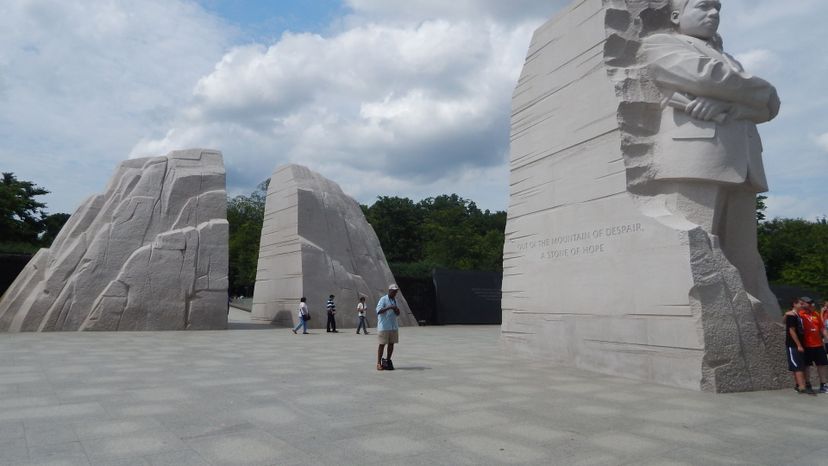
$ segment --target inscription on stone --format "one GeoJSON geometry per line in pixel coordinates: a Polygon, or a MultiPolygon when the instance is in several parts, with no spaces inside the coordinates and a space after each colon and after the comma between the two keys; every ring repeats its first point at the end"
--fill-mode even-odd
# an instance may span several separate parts
{"type": "Polygon", "coordinates": [[[512,245],[520,255],[529,254],[536,255],[539,251],[539,260],[552,260],[582,256],[588,256],[611,252],[607,245],[606,240],[643,232],[643,227],[641,223],[632,223],[606,226],[595,229],[572,233],[534,240],[512,241],[512,245]]]}

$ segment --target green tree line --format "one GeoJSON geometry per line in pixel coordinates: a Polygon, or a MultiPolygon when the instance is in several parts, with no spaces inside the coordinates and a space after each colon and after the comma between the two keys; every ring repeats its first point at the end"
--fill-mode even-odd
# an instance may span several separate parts
{"type": "Polygon", "coordinates": [[[494,212],[479,209],[473,201],[452,194],[438,196],[415,202],[407,198],[382,196],[371,206],[362,206],[366,218],[375,230],[393,273],[399,276],[430,278],[432,268],[440,267],[464,270],[477,270],[498,271],[502,270],[502,254],[507,213],[500,211],[494,212]]]}
{"type": "Polygon", "coordinates": [[[815,221],[787,218],[778,218],[766,221],[766,196],[758,195],[756,207],[758,227],[757,232],[759,251],[764,263],[769,282],[773,284],[787,285],[805,288],[820,293],[823,298],[828,297],[828,220],[824,217],[815,221]]]}
{"type": "Polygon", "coordinates": [[[820,293],[821,297],[828,297],[828,220],[822,218],[815,221],[799,219],[778,218],[760,223],[758,229],[758,242],[759,250],[765,264],[768,280],[772,283],[799,286],[820,293]]]}
{"type": "MultiPolygon", "coordinates": [[[[429,278],[433,268],[440,267],[468,270],[501,270],[506,213],[480,210],[474,202],[453,194],[429,198],[416,202],[408,198],[380,196],[374,204],[361,206],[367,220],[374,228],[393,273],[398,276],[429,278]]],[[[268,182],[263,182],[251,195],[240,195],[229,199],[227,216],[230,227],[229,253],[230,257],[229,280],[232,294],[250,296],[254,287],[268,182]]]]}

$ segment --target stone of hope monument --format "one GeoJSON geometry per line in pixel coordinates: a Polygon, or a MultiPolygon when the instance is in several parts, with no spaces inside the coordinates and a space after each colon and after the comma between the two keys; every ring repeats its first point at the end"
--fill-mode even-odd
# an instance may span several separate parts
{"type": "Polygon", "coordinates": [[[755,208],[756,193],[767,191],[757,124],[774,119],[781,105],[774,86],[748,73],[724,48],[718,32],[721,3],[707,0],[579,0],[535,32],[513,100],[510,195],[504,259],[502,338],[507,347],[585,369],[697,390],[728,392],[779,388],[788,384],[780,312],[757,251],[755,208]]]}

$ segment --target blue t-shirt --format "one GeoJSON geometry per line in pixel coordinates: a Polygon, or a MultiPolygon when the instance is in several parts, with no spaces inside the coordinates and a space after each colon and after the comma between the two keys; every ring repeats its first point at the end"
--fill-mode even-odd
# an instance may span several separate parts
{"type": "Polygon", "coordinates": [[[382,309],[392,305],[397,306],[396,299],[390,298],[387,294],[379,300],[376,309],[378,317],[377,331],[394,331],[399,329],[397,321],[397,316],[394,310],[389,310],[381,314],[378,312],[382,309]]]}

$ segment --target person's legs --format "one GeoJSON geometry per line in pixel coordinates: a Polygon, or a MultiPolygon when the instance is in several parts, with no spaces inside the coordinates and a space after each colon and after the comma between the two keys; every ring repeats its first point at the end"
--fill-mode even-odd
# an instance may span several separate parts
{"type": "Polygon", "coordinates": [[[811,387],[812,385],[810,381],[810,367],[809,365],[804,368],[803,375],[807,387],[811,387]]]}
{"type": "Polygon", "coordinates": [[[292,329],[293,331],[293,333],[297,333],[298,329],[304,325],[306,321],[305,320],[300,318],[300,322],[292,329]]]}
{"type": "Polygon", "coordinates": [[[378,370],[382,370],[382,368],[381,363],[385,345],[383,344],[379,344],[378,346],[377,361],[377,368],[378,370]]]}
{"type": "Polygon", "coordinates": [[[394,348],[394,344],[393,343],[389,343],[387,349],[387,359],[390,360],[391,360],[394,348]]]}
{"type": "Polygon", "coordinates": [[[820,393],[828,393],[828,372],[828,355],[825,351],[823,346],[814,349],[815,355],[814,357],[820,383],[820,393]]]}
{"type": "Polygon", "coordinates": [[[800,390],[804,390],[806,388],[804,372],[800,371],[795,371],[797,372],[793,372],[794,379],[798,389],[800,390]]]}
{"type": "Polygon", "coordinates": [[[335,315],[332,314],[330,317],[331,322],[332,332],[337,332],[336,325],[335,315]]]}
{"type": "Polygon", "coordinates": [[[327,315],[326,330],[327,332],[331,332],[332,331],[331,324],[332,320],[332,316],[329,312],[327,315]]]}
{"type": "Polygon", "coordinates": [[[307,334],[307,320],[303,319],[301,323],[303,330],[303,334],[307,334]]]}

